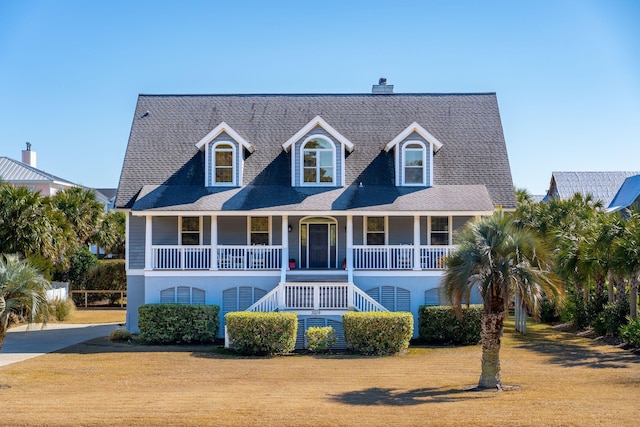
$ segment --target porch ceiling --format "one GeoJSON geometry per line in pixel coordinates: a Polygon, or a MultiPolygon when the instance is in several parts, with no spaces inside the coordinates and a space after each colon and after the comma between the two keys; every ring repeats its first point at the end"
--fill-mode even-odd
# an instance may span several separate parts
{"type": "Polygon", "coordinates": [[[200,186],[165,185],[144,186],[131,209],[137,211],[292,211],[300,212],[309,211],[321,212],[326,211],[491,211],[495,208],[485,185],[445,185],[426,188],[415,188],[388,186],[350,186],[342,188],[296,188],[288,186],[248,186],[240,188],[208,188],[200,186]]]}

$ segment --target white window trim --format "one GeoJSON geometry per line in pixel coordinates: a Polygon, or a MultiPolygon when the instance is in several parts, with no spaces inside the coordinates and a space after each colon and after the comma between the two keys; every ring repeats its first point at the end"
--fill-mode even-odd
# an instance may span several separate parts
{"type": "MultiPolygon", "coordinates": [[[[332,139],[322,134],[312,134],[306,138],[300,146],[299,160],[300,164],[299,186],[304,187],[337,187],[337,163],[336,158],[337,152],[336,145],[332,140],[332,139]],[[333,182],[327,183],[320,182],[310,183],[304,181],[304,160],[305,144],[314,139],[321,139],[329,143],[333,154],[332,158],[333,176],[333,182]]],[[[320,166],[316,164],[316,168],[320,168],[320,166]]],[[[323,150],[328,151],[328,149],[320,149],[323,150]]],[[[319,162],[319,155],[318,160],[319,162]]]]}
{"type": "Polygon", "coordinates": [[[388,245],[389,239],[388,240],[389,222],[389,217],[380,215],[381,216],[374,215],[369,216],[365,216],[363,222],[363,232],[362,241],[363,245],[367,246],[368,225],[368,221],[369,217],[378,217],[382,216],[384,220],[384,246],[388,245]]]}
{"type": "MultiPolygon", "coordinates": [[[[439,215],[427,216],[427,241],[428,245],[432,245],[431,240],[432,229],[431,225],[432,221],[431,221],[433,217],[448,217],[448,241],[447,245],[452,245],[452,236],[453,232],[452,228],[453,224],[452,220],[453,216],[439,215]]],[[[438,234],[443,234],[442,232],[438,234]]]]}
{"type": "MultiPolygon", "coordinates": [[[[186,245],[189,246],[202,246],[203,244],[203,217],[201,216],[192,215],[192,216],[186,215],[189,217],[197,217],[199,220],[199,229],[198,233],[199,237],[199,241],[198,245],[186,245]]],[[[178,244],[179,246],[183,246],[182,241],[182,235],[183,231],[182,230],[183,216],[179,216],[178,219],[178,244]]]]}
{"type": "Polygon", "coordinates": [[[402,176],[402,186],[427,186],[427,180],[426,171],[425,169],[427,165],[427,160],[426,156],[427,150],[426,145],[422,141],[418,140],[406,140],[402,145],[402,164],[400,165],[402,176]],[[419,144],[422,148],[422,182],[418,183],[408,183],[406,180],[406,154],[407,150],[414,151],[417,149],[409,148],[406,147],[411,144],[419,144]]]}
{"type": "Polygon", "coordinates": [[[247,246],[251,245],[251,232],[252,234],[251,225],[251,218],[256,217],[267,217],[268,221],[268,245],[272,245],[272,234],[273,236],[272,229],[272,216],[260,215],[257,215],[253,216],[247,216],[247,246]]]}
{"type": "Polygon", "coordinates": [[[211,173],[209,179],[209,186],[224,187],[237,186],[238,164],[238,146],[231,140],[224,139],[216,141],[214,144],[209,144],[211,147],[208,154],[211,156],[211,173]],[[230,145],[232,154],[232,182],[220,182],[222,183],[215,182],[216,173],[216,150],[219,145],[230,145]]]}

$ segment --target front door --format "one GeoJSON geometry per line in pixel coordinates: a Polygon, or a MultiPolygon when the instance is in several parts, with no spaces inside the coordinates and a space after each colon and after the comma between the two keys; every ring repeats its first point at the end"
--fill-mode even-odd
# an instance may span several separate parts
{"type": "Polygon", "coordinates": [[[329,224],[309,224],[309,268],[329,268],[329,224]]]}

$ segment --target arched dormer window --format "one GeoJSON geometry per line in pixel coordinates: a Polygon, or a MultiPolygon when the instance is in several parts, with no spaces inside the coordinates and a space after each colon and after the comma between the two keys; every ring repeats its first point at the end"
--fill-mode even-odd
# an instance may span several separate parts
{"type": "Polygon", "coordinates": [[[336,165],[335,146],[333,142],[322,136],[310,136],[302,146],[301,152],[303,169],[301,185],[335,185],[336,181],[336,165]]]}
{"type": "Polygon", "coordinates": [[[213,152],[213,169],[212,184],[223,186],[235,186],[236,152],[234,145],[230,142],[222,141],[214,144],[212,148],[213,152]]]}
{"type": "Polygon", "coordinates": [[[427,163],[426,154],[426,147],[421,141],[409,141],[403,146],[402,155],[403,162],[402,165],[403,169],[402,173],[403,179],[403,185],[410,186],[414,185],[419,186],[425,186],[427,183],[427,176],[425,167],[427,163]]]}

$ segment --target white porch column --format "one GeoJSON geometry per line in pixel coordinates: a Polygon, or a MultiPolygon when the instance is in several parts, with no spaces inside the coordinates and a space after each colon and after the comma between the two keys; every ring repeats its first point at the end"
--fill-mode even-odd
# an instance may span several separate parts
{"type": "Polygon", "coordinates": [[[286,273],[289,267],[288,263],[289,259],[289,243],[288,232],[289,224],[287,215],[283,215],[281,223],[282,223],[281,230],[282,238],[281,271],[281,279],[280,281],[284,283],[286,280],[286,273]]]}
{"type": "Polygon", "coordinates": [[[353,283],[353,215],[347,215],[346,236],[346,265],[348,277],[348,282],[353,283]]]}
{"type": "Polygon", "coordinates": [[[212,215],[211,218],[210,242],[211,246],[210,263],[210,270],[218,270],[218,264],[217,247],[218,243],[217,239],[218,237],[218,224],[216,215],[212,215]]]}
{"type": "Polygon", "coordinates": [[[152,270],[153,268],[152,240],[152,216],[147,215],[145,218],[145,270],[152,270]]]}
{"type": "Polygon", "coordinates": [[[413,266],[413,270],[421,270],[420,243],[420,216],[416,215],[414,217],[414,229],[413,238],[414,244],[413,261],[414,259],[413,266]]]}

